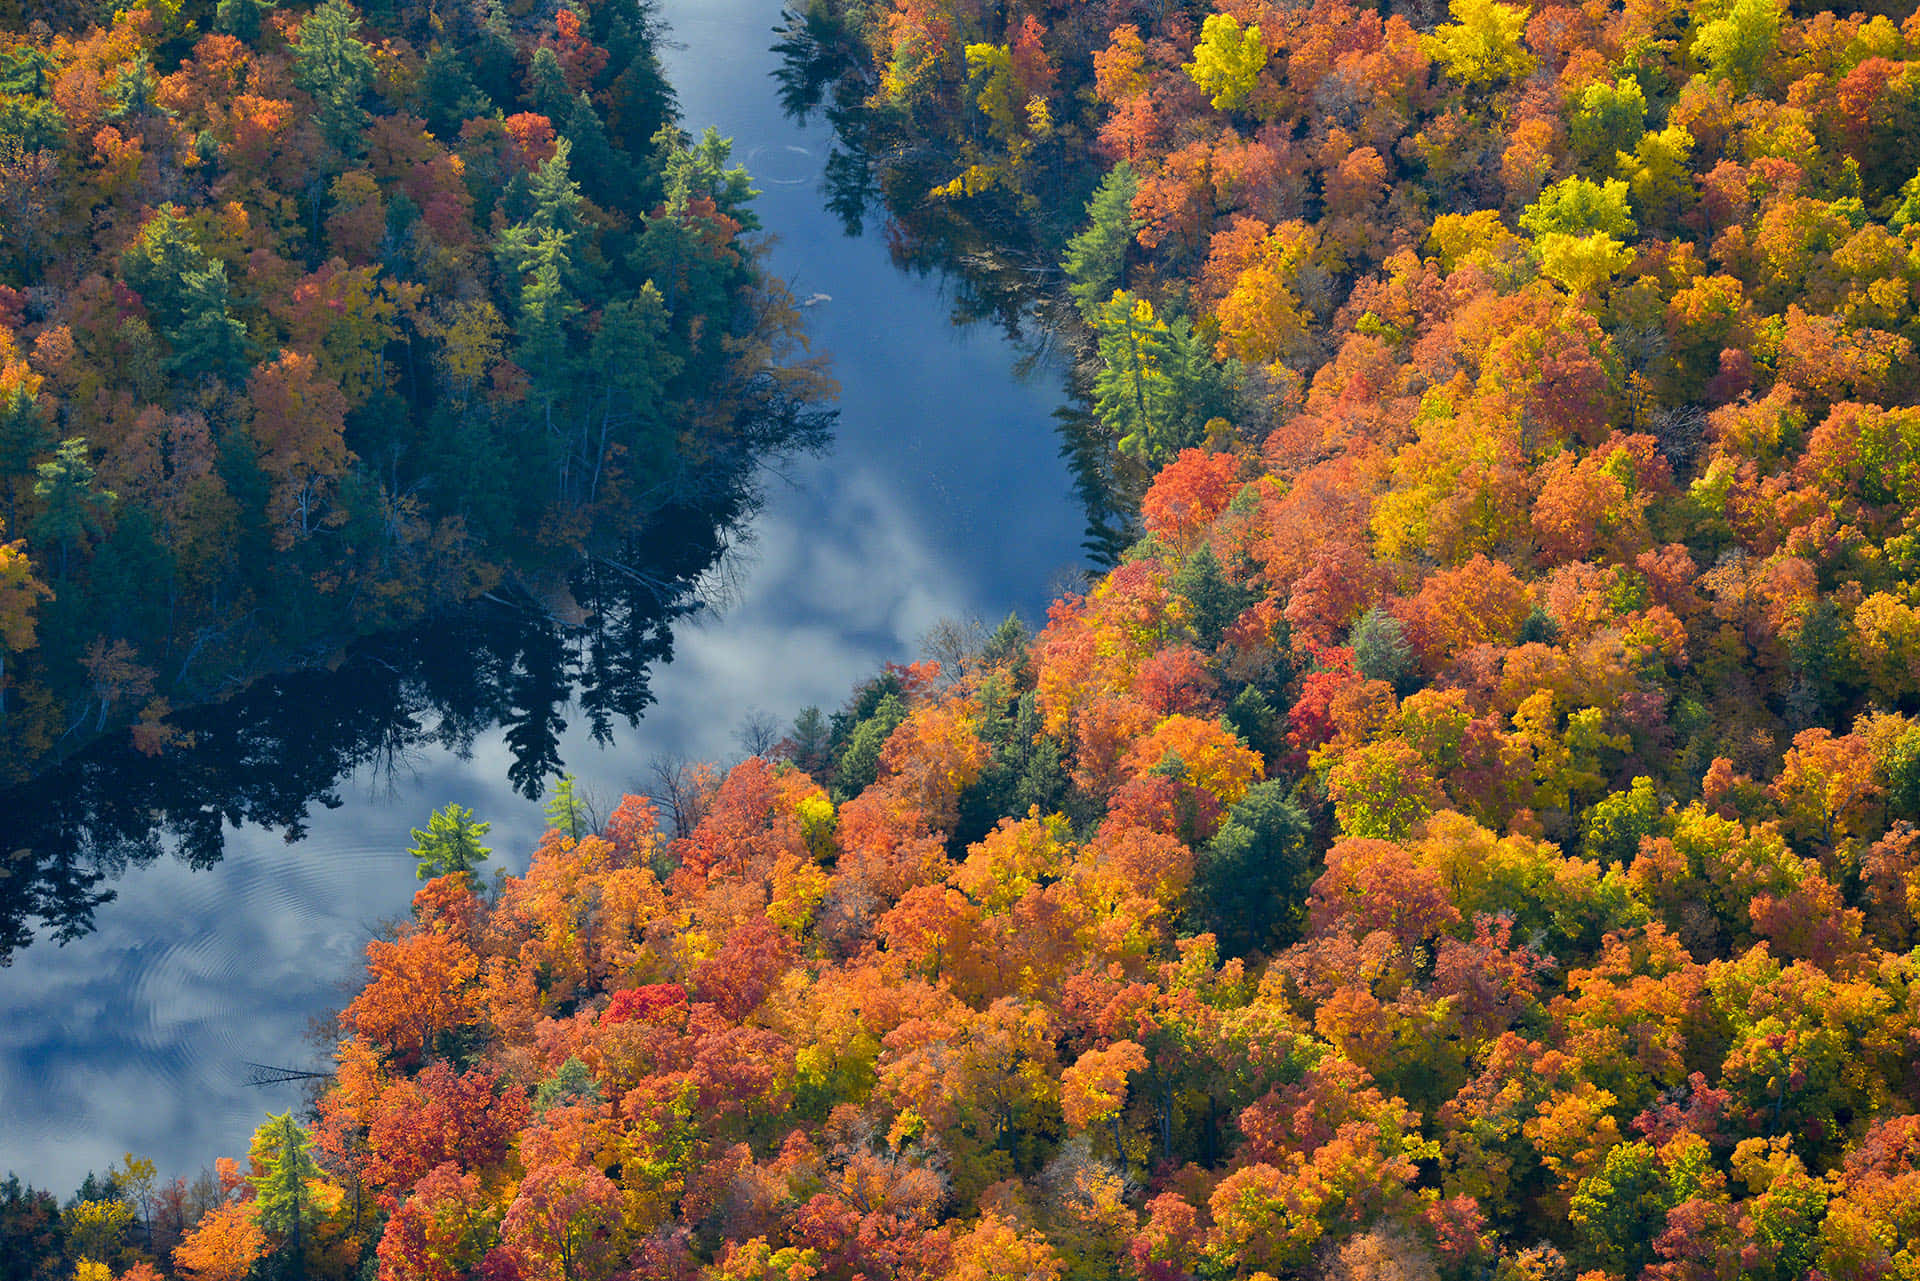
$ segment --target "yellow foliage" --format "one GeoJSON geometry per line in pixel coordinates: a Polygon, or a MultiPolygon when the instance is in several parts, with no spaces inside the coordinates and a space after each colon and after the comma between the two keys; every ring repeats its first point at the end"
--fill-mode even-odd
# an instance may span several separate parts
{"type": "Polygon", "coordinates": [[[1560,285],[1576,298],[1586,295],[1609,281],[1632,263],[1635,251],[1610,235],[1597,231],[1584,235],[1575,235],[1563,232],[1549,232],[1539,237],[1536,246],[1540,259],[1542,273],[1560,285]]]}
{"type": "Polygon", "coordinates": [[[810,1281],[818,1272],[819,1259],[817,1250],[792,1247],[773,1248],[764,1237],[755,1237],[744,1243],[728,1242],[724,1256],[708,1275],[715,1281],[810,1281]]]}
{"type": "Polygon", "coordinates": [[[1061,1264],[1056,1252],[1043,1236],[1023,1232],[1011,1220],[989,1211],[972,1230],[956,1241],[953,1266],[947,1275],[951,1281],[1059,1281],[1061,1264]]]}
{"type": "Polygon", "coordinates": [[[1570,1193],[1577,1184],[1597,1169],[1607,1150],[1620,1141],[1619,1124],[1611,1112],[1618,1100],[1612,1093],[1583,1080],[1567,1090],[1557,1090],[1523,1126],[1523,1133],[1538,1153],[1543,1164],[1557,1177],[1562,1193],[1570,1193]]]}
{"type": "Polygon", "coordinates": [[[1522,39],[1530,7],[1501,4],[1493,0],[1451,0],[1449,11],[1455,22],[1440,26],[1421,42],[1430,59],[1443,64],[1454,79],[1469,87],[1486,86],[1521,79],[1530,74],[1538,63],[1523,47],[1522,39]]]}
{"type": "Polygon", "coordinates": [[[133,1207],[121,1200],[90,1200],[78,1203],[64,1212],[62,1217],[70,1244],[76,1253],[87,1259],[104,1259],[114,1251],[133,1219],[133,1207]]]}
{"type": "Polygon", "coordinates": [[[1471,263],[1494,269],[1517,258],[1522,246],[1520,238],[1507,228],[1497,210],[1484,209],[1468,214],[1442,214],[1436,217],[1429,232],[1428,250],[1446,272],[1471,263]]]}
{"type": "Polygon", "coordinates": [[[485,299],[453,303],[440,319],[435,331],[442,344],[437,362],[457,402],[463,405],[501,356],[506,325],[496,308],[485,299]]]}
{"type": "Polygon", "coordinates": [[[1209,97],[1215,110],[1232,111],[1246,106],[1260,72],[1266,64],[1269,55],[1257,23],[1243,29],[1237,19],[1228,14],[1213,13],[1203,23],[1201,39],[1194,51],[1194,61],[1182,67],[1209,97]]]}
{"type": "Polygon", "coordinates": [[[831,884],[831,879],[817,862],[801,860],[788,855],[779,858],[774,869],[766,915],[783,930],[794,935],[802,934],[812,921],[831,884]]]}
{"type": "Polygon", "coordinates": [[[1856,610],[1853,619],[1854,654],[1876,691],[1890,698],[1897,698],[1920,689],[1920,612],[1889,593],[1878,592],[1865,599],[1856,610]]]}

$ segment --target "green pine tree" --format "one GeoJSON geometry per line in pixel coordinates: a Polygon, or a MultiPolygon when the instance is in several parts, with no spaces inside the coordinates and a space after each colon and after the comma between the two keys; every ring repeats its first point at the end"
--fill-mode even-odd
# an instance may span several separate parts
{"type": "Polygon", "coordinates": [[[70,552],[76,544],[103,533],[118,497],[114,492],[97,489],[86,437],[72,437],[61,442],[52,459],[37,466],[33,491],[43,507],[32,528],[34,540],[43,544],[52,543],[59,546],[58,577],[62,582],[68,577],[70,552]]]}
{"type": "Polygon", "coordinates": [[[329,0],[302,20],[294,46],[296,83],[314,97],[318,122],[329,141],[349,155],[357,151],[369,117],[361,101],[374,79],[374,64],[369,47],[356,37],[360,19],[347,0],[329,0]]]}
{"type": "Polygon", "coordinates": [[[1069,279],[1069,292],[1083,314],[1091,317],[1124,283],[1125,256],[1141,223],[1131,208],[1140,183],[1131,166],[1123,160],[1107,175],[1087,206],[1089,226],[1069,241],[1063,267],[1069,279]]]}
{"type": "Polygon", "coordinates": [[[476,821],[471,811],[458,804],[450,804],[432,813],[427,830],[412,829],[411,835],[415,843],[408,853],[418,861],[417,876],[422,881],[443,875],[464,874],[472,882],[474,867],[486,860],[492,850],[478,842],[489,831],[491,823],[476,821]]]}
{"type": "Polygon", "coordinates": [[[271,1117],[255,1133],[249,1154],[265,1171],[250,1178],[256,1192],[256,1219],[264,1229],[282,1237],[291,1276],[297,1279],[305,1277],[306,1229],[315,1213],[312,1183],[326,1178],[323,1171],[311,1154],[312,1140],[304,1128],[293,1121],[290,1112],[271,1117]]]}
{"type": "Polygon", "coordinates": [[[572,774],[563,774],[554,784],[553,792],[543,809],[550,828],[575,841],[591,833],[590,806],[579,794],[576,780],[572,774]]]}

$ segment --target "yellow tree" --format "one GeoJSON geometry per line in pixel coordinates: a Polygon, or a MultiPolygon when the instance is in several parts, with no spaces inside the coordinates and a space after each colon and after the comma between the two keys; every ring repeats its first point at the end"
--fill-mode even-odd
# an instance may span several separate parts
{"type": "MultiPolygon", "coordinates": [[[[35,638],[35,611],[39,603],[53,594],[35,576],[23,542],[0,542],[0,728],[4,728],[6,716],[7,655],[32,648],[35,638]]],[[[0,537],[5,533],[5,526],[0,524],[0,537]]]]}
{"type": "Polygon", "coordinates": [[[452,303],[440,316],[432,332],[442,343],[437,362],[457,408],[465,409],[473,392],[501,357],[507,326],[495,307],[484,299],[452,303]]]}
{"type": "Polygon", "coordinates": [[[190,1281],[242,1281],[266,1251],[266,1234],[254,1220],[251,1205],[222,1205],[208,1212],[173,1252],[174,1263],[190,1281]]]}
{"type": "Polygon", "coordinates": [[[1258,24],[1242,27],[1238,20],[1228,14],[1216,13],[1205,18],[1200,41],[1194,51],[1194,61],[1182,67],[1209,97],[1215,110],[1232,111],[1246,106],[1269,56],[1258,24]]]}
{"type": "Polygon", "coordinates": [[[1500,4],[1493,0],[1451,0],[1449,11],[1455,22],[1440,26],[1421,43],[1429,57],[1445,66],[1450,77],[1469,87],[1487,87],[1523,79],[1532,72],[1537,62],[1526,50],[1522,39],[1530,9],[1525,6],[1500,4]]]}
{"type": "Polygon", "coordinates": [[[1045,1237],[1023,1232],[1012,1220],[990,1211],[973,1229],[955,1242],[953,1265],[948,1274],[952,1281],[1057,1281],[1061,1274],[1061,1261],[1045,1237]]]}

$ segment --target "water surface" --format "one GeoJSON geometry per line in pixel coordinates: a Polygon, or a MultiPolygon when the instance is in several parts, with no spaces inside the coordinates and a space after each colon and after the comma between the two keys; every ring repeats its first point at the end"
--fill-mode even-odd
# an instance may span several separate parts
{"type": "MultiPolygon", "coordinates": [[[[659,7],[676,44],[662,52],[689,131],[716,125],[755,172],[760,219],[777,236],[770,265],[805,300],[816,347],[830,352],[842,392],[838,441],[823,457],[799,459],[770,481],[769,498],[719,585],[720,610],[674,627],[673,661],[651,672],[654,705],[636,729],[617,724],[610,746],[595,745],[577,707],[558,743],[568,769],[602,797],[643,786],[654,756],[737,757],[736,728],[756,709],[787,720],[805,703],[834,706],[883,660],[916,657],[920,636],[941,617],[1041,617],[1059,582],[1079,565],[1082,523],[1050,418],[1063,393],[1057,373],[1017,379],[1020,350],[988,328],[954,329],[941,282],[896,271],[880,233],[848,240],[817,191],[829,139],[825,125],[796,126],[780,114],[771,77],[779,0],[668,0],[659,7]]],[[[463,752],[435,743],[425,713],[413,741],[358,767],[306,816],[303,839],[290,845],[280,825],[220,824],[225,857],[207,868],[164,857],[101,884],[116,895],[94,913],[95,932],[62,947],[42,937],[0,972],[0,1167],[62,1195],[130,1150],[189,1177],[217,1155],[240,1155],[262,1114],[298,1103],[295,1088],[248,1089],[242,1062],[316,1063],[307,1025],[345,1001],[371,935],[405,909],[415,885],[406,835],[437,806],[458,801],[492,822],[496,863],[518,872],[543,825],[539,807],[509,785],[514,754],[501,730],[478,733],[463,752]]],[[[294,771],[302,764],[297,736],[239,767],[248,772],[294,771]]],[[[0,861],[13,848],[0,813],[0,861]]]]}

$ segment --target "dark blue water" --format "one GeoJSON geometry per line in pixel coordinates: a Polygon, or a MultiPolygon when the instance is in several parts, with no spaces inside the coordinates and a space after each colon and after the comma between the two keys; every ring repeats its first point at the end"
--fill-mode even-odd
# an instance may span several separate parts
{"type": "MultiPolygon", "coordinates": [[[[755,175],[761,221],[778,236],[770,264],[802,297],[827,296],[806,311],[816,348],[829,352],[842,390],[838,442],[824,457],[797,460],[769,482],[769,502],[707,592],[722,608],[675,630],[675,661],[652,674],[657,703],[639,725],[596,747],[577,714],[561,744],[567,768],[605,798],[643,786],[653,756],[722,760],[740,755],[735,730],[755,710],[786,720],[808,702],[831,708],[882,661],[916,658],[920,637],[941,617],[1041,618],[1060,581],[1079,566],[1082,521],[1049,417],[1064,393],[1057,372],[1018,380],[1019,350],[987,328],[956,330],[940,283],[896,271],[879,236],[848,240],[822,205],[817,186],[829,139],[825,126],[797,127],[780,115],[770,74],[779,0],[664,0],[660,7],[677,45],[664,53],[689,131],[716,124],[755,175]]],[[[308,1025],[346,1000],[378,923],[403,913],[415,886],[407,831],[453,800],[491,821],[496,862],[517,873],[543,825],[539,808],[508,786],[509,749],[498,732],[480,735],[468,755],[424,747],[341,780],[338,809],[317,809],[301,842],[253,825],[227,830],[224,860],[202,871],[165,858],[111,881],[118,897],[95,913],[96,932],[64,947],[40,939],[0,972],[0,1167],[63,1194],[130,1151],[189,1177],[218,1155],[240,1155],[260,1118],[299,1101],[293,1088],[248,1089],[242,1062],[315,1063],[308,1025]]]]}

